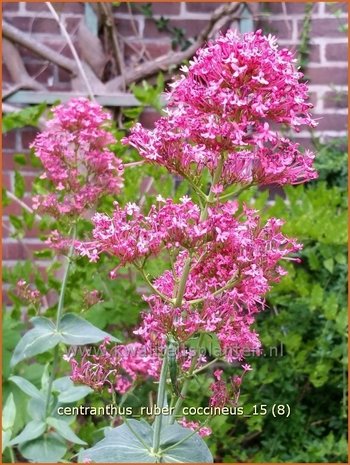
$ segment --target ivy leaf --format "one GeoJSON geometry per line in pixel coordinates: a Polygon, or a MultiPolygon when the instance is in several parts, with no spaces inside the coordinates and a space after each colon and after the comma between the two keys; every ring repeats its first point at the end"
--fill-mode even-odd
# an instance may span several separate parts
{"type": "Polygon", "coordinates": [[[9,113],[3,116],[2,123],[2,128],[3,134],[13,129],[20,128],[26,126],[37,126],[40,117],[46,108],[46,103],[44,103],[34,106],[29,106],[19,111],[9,113]]]}
{"type": "Polygon", "coordinates": [[[31,321],[34,326],[34,328],[25,333],[21,340],[18,343],[14,351],[11,361],[11,365],[13,368],[16,364],[25,359],[44,352],[53,348],[60,342],[60,336],[56,331],[54,324],[48,319],[44,317],[34,317],[31,321]]]}
{"type": "Polygon", "coordinates": [[[30,382],[24,378],[19,376],[13,376],[8,379],[13,382],[26,394],[32,398],[35,398],[40,400],[43,399],[43,396],[37,388],[30,382]]]}
{"type": "Polygon", "coordinates": [[[37,438],[43,434],[46,428],[46,425],[44,421],[34,420],[28,423],[20,434],[10,441],[9,445],[11,446],[26,442],[37,438]]]}
{"type": "Polygon", "coordinates": [[[25,184],[24,177],[17,171],[15,171],[14,176],[14,191],[15,195],[19,198],[21,198],[24,196],[25,190],[25,184]]]}
{"type": "Polygon", "coordinates": [[[48,417],[47,420],[47,424],[53,427],[62,437],[70,442],[82,445],[86,445],[87,443],[79,438],[74,432],[68,425],[65,421],[57,419],[52,417],[48,417]]]}
{"type": "Polygon", "coordinates": [[[26,165],[26,156],[22,153],[17,153],[14,155],[14,159],[15,163],[22,165],[26,165]]]}
{"type": "Polygon", "coordinates": [[[120,342],[118,339],[99,329],[76,314],[68,313],[61,318],[59,333],[63,342],[70,345],[82,345],[96,343],[108,338],[114,342],[120,342]]]}

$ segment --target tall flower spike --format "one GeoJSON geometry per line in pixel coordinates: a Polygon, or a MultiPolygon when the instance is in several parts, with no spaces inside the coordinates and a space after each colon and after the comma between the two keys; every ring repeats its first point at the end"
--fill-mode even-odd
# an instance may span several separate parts
{"type": "Polygon", "coordinates": [[[108,194],[118,194],[123,184],[123,167],[121,162],[107,147],[116,141],[111,133],[107,130],[110,126],[110,115],[102,109],[100,105],[83,98],[71,99],[68,103],[56,106],[52,110],[53,118],[47,122],[46,129],[38,135],[31,146],[41,161],[45,171],[42,177],[52,182],[56,192],[43,196],[38,196],[33,199],[33,208],[57,217],[61,215],[78,215],[95,204],[101,196],[108,194]]]}

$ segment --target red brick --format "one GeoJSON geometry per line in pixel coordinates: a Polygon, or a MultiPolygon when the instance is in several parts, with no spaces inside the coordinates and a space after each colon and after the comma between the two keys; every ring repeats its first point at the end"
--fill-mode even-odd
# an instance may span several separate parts
{"type": "MultiPolygon", "coordinates": [[[[11,204],[3,208],[3,215],[21,215],[23,207],[22,207],[16,202],[12,201],[11,204]]],[[[21,201],[28,205],[30,208],[32,204],[32,200],[31,196],[27,195],[26,195],[21,201]]]]}
{"type": "Polygon", "coordinates": [[[306,79],[310,81],[311,84],[332,85],[330,84],[341,85],[347,85],[347,68],[337,67],[329,68],[331,67],[321,67],[319,68],[309,68],[306,73],[306,79]]]}
{"type": "Polygon", "coordinates": [[[14,12],[19,10],[19,2],[3,2],[2,4],[2,8],[3,12],[14,12]]]}
{"type": "Polygon", "coordinates": [[[159,119],[161,115],[159,113],[152,109],[145,109],[141,115],[140,120],[141,124],[146,127],[146,128],[151,129],[154,127],[154,123],[159,119]]]}
{"type": "Polygon", "coordinates": [[[118,33],[125,37],[135,36],[134,28],[136,28],[137,33],[139,33],[139,29],[137,20],[134,22],[134,26],[132,25],[132,21],[124,19],[118,18],[116,18],[116,26],[118,33]]]}
{"type": "Polygon", "coordinates": [[[320,61],[320,46],[317,44],[312,44],[309,49],[310,52],[309,57],[309,62],[313,63],[319,63],[320,61]]]}
{"type": "MultiPolygon", "coordinates": [[[[59,13],[84,14],[84,6],[83,2],[55,2],[54,5],[55,10],[59,13]]],[[[47,13],[48,10],[45,4],[41,2],[35,2],[31,3],[25,2],[27,12],[28,11],[43,12],[47,13]]]]}
{"type": "Polygon", "coordinates": [[[65,25],[67,30],[70,34],[74,34],[77,31],[82,20],[82,18],[76,17],[69,17],[65,19],[65,25]]]}
{"type": "Polygon", "coordinates": [[[35,77],[35,80],[42,84],[47,85],[49,80],[53,78],[54,77],[54,73],[55,67],[53,64],[47,64],[44,62],[39,63],[35,63],[29,62],[30,63],[26,63],[26,68],[30,76],[35,77]]]}
{"type": "Polygon", "coordinates": [[[63,69],[59,68],[58,69],[58,78],[59,82],[63,82],[65,83],[70,81],[72,76],[71,73],[63,69]]]}
{"type": "Polygon", "coordinates": [[[22,242],[18,242],[14,243],[14,242],[9,243],[7,242],[3,242],[3,260],[20,260],[33,257],[33,252],[47,248],[47,245],[39,242],[37,243],[27,243],[24,241],[22,242]]]}
{"type": "Polygon", "coordinates": [[[347,92],[343,91],[336,92],[332,91],[334,92],[328,92],[324,95],[323,100],[325,109],[326,108],[343,109],[348,107],[348,96],[347,92]]]}
{"type": "Polygon", "coordinates": [[[185,3],[187,11],[196,13],[211,12],[218,8],[219,6],[223,4],[224,3],[217,3],[211,2],[213,3],[208,2],[208,3],[187,2],[185,3]]]}
{"type": "MultiPolygon", "coordinates": [[[[172,15],[176,15],[180,13],[180,2],[152,2],[152,10],[153,14],[158,15],[165,15],[163,16],[172,15]]],[[[141,8],[147,5],[147,2],[139,2],[135,3],[130,3],[132,10],[136,14],[141,14],[141,8]]],[[[114,13],[128,13],[128,8],[124,2],[114,9],[114,13]]]]}
{"type": "Polygon", "coordinates": [[[329,130],[334,131],[343,131],[347,130],[347,115],[331,114],[327,114],[325,115],[317,115],[317,119],[320,118],[318,121],[318,125],[316,130],[321,131],[325,131],[329,130]]]}
{"type": "Polygon", "coordinates": [[[11,226],[8,219],[2,218],[2,236],[3,238],[7,238],[10,237],[11,230],[11,226]]]}
{"type": "Polygon", "coordinates": [[[325,6],[325,11],[328,13],[334,14],[337,10],[341,10],[343,12],[347,12],[348,10],[348,6],[347,2],[335,2],[331,4],[330,4],[327,2],[325,6]]]}
{"type": "Polygon", "coordinates": [[[25,184],[25,188],[26,192],[30,192],[32,191],[33,183],[37,177],[37,176],[30,174],[23,173],[24,182],[25,184]]]}
{"type": "MultiPolygon", "coordinates": [[[[4,85],[5,83],[8,84],[13,83],[13,80],[9,73],[5,63],[3,63],[2,70],[2,78],[4,85]]],[[[3,87],[6,88],[6,86],[3,87]]]]}
{"type": "Polygon", "coordinates": [[[54,34],[60,34],[60,29],[58,24],[56,20],[49,18],[42,18],[38,17],[33,23],[32,31],[33,33],[54,34]]]}
{"type": "Polygon", "coordinates": [[[174,3],[166,2],[162,2],[158,3],[153,2],[152,5],[152,10],[154,14],[158,15],[178,15],[180,12],[180,2],[172,2],[174,3]]]}
{"type": "Polygon", "coordinates": [[[347,44],[341,43],[343,44],[327,44],[326,47],[326,59],[330,61],[342,61],[347,62],[348,56],[348,49],[347,44]]]}
{"type": "Polygon", "coordinates": [[[309,102],[312,103],[313,106],[316,106],[318,98],[318,96],[316,92],[310,92],[309,95],[309,102]]]}
{"type": "Polygon", "coordinates": [[[313,151],[315,151],[315,147],[312,140],[309,136],[305,137],[292,137],[293,142],[299,143],[302,150],[306,150],[307,149],[313,151]]]}
{"type": "Polygon", "coordinates": [[[32,18],[24,16],[13,16],[15,17],[10,16],[6,16],[6,21],[10,23],[10,24],[24,32],[29,32],[31,29],[35,18],[32,18]]]}
{"type": "MultiPolygon", "coordinates": [[[[288,2],[284,2],[285,7],[282,6],[282,2],[273,2],[269,3],[265,3],[266,10],[274,14],[284,14],[286,10],[287,14],[289,14],[293,15],[294,14],[303,14],[305,11],[305,3],[288,2]]],[[[315,10],[315,5],[314,8],[315,10]]]]}
{"type": "MultiPolygon", "coordinates": [[[[60,53],[62,55],[69,58],[72,58],[72,54],[71,51],[64,38],[58,37],[56,38],[46,38],[42,41],[44,45],[45,45],[60,53]]],[[[77,41],[72,38],[73,40],[73,44],[77,49],[78,45],[77,41]]]]}
{"type": "Polygon", "coordinates": [[[271,33],[277,36],[278,39],[289,40],[292,38],[293,25],[288,17],[287,21],[283,20],[275,20],[269,19],[261,21],[261,25],[265,33],[271,33]],[[291,28],[288,28],[287,24],[288,22],[291,28]]]}
{"type": "Polygon", "coordinates": [[[2,148],[5,149],[10,150],[14,150],[16,146],[16,131],[14,130],[12,130],[8,132],[3,134],[2,143],[2,148]]]}
{"type": "Polygon", "coordinates": [[[21,146],[24,150],[28,150],[30,145],[34,140],[39,131],[39,130],[35,128],[30,128],[28,127],[21,130],[21,146]]]}
{"type": "MultiPolygon", "coordinates": [[[[208,25],[208,21],[204,20],[169,20],[169,27],[174,27],[183,29],[187,37],[191,37],[196,36],[208,25]]],[[[162,38],[171,36],[168,31],[160,32],[155,25],[154,21],[150,20],[146,20],[145,27],[144,36],[154,38],[162,38]]]]}
{"type": "Polygon", "coordinates": [[[144,45],[146,50],[147,51],[152,59],[153,59],[166,54],[171,51],[171,43],[170,39],[164,38],[166,39],[156,41],[148,42],[144,42],[136,40],[130,41],[125,44],[125,56],[126,60],[130,60],[133,61],[132,58],[135,57],[137,62],[139,55],[135,50],[135,49],[140,53],[144,45]]]}
{"type": "Polygon", "coordinates": [[[7,190],[12,190],[12,183],[11,174],[9,173],[4,173],[3,171],[2,178],[2,183],[3,187],[7,190]]]}
{"type": "MultiPolygon", "coordinates": [[[[331,19],[315,19],[315,17],[312,21],[312,37],[316,38],[317,37],[346,37],[346,33],[341,32],[341,26],[347,22],[343,20],[338,20],[337,18],[331,19]]],[[[298,23],[298,28],[299,36],[303,29],[303,22],[301,19],[298,23]]]]}

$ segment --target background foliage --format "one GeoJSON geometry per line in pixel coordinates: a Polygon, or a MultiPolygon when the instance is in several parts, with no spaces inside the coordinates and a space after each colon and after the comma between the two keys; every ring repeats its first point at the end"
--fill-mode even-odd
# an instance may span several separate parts
{"type": "MultiPolygon", "coordinates": [[[[285,233],[298,238],[304,245],[300,263],[287,263],[289,274],[268,296],[268,309],[259,316],[257,325],[265,350],[264,357],[247,357],[254,369],[244,380],[240,402],[249,411],[253,405],[267,404],[268,414],[253,416],[216,416],[212,422],[213,433],[208,441],[216,461],[229,462],[347,462],[346,423],[346,342],[346,291],[347,271],[346,252],[347,230],[346,162],[345,141],[337,140],[325,144],[314,141],[318,156],[319,180],[306,186],[290,187],[272,196],[267,192],[249,191],[241,194],[241,199],[262,209],[266,218],[272,215],[286,219],[285,233]],[[289,404],[291,411],[290,417],[272,417],[271,406],[276,403],[289,404]]],[[[132,331],[144,306],[140,298],[141,283],[135,274],[126,268],[116,281],[107,279],[108,272],[115,266],[104,257],[94,265],[83,259],[76,259],[69,278],[65,304],[68,311],[82,314],[88,321],[125,341],[134,339],[132,331]],[[88,309],[84,298],[86,291],[99,289],[103,300],[88,309]]],[[[33,284],[47,298],[48,304],[43,313],[50,318],[56,312],[56,302],[49,296],[60,287],[59,272],[62,263],[48,249],[34,253],[37,258],[49,260],[45,277],[32,259],[18,263],[12,269],[4,269],[4,282],[9,285],[8,295],[11,303],[3,314],[3,376],[4,380],[3,397],[7,404],[4,413],[5,434],[15,437],[30,420],[33,408],[27,394],[9,379],[13,374],[9,365],[10,356],[24,330],[28,328],[28,319],[40,310],[34,306],[26,307],[14,290],[16,282],[22,278],[33,284]]],[[[178,198],[190,191],[186,181],[170,178],[163,169],[147,166],[137,166],[127,171],[125,188],[121,202],[140,201],[140,187],[149,188],[150,203],[156,194],[178,198]]],[[[14,237],[20,240],[28,228],[38,227],[44,237],[50,229],[68,230],[69,226],[45,217],[38,221],[33,214],[23,209],[22,215],[10,217],[14,237]]],[[[101,428],[119,421],[113,418],[82,417],[67,419],[81,439],[91,444],[102,438],[101,428]]],[[[45,389],[47,366],[53,355],[49,352],[38,356],[30,363],[21,363],[15,369],[15,374],[24,377],[39,389],[45,389]]],[[[45,109],[42,105],[4,117],[4,131],[30,124],[35,125],[45,109]]],[[[208,402],[210,377],[203,376],[194,381],[185,404],[206,406],[208,402]]],[[[142,104],[160,108],[159,93],[164,85],[160,75],[155,88],[145,83],[132,89],[142,104]]],[[[43,438],[33,455],[41,456],[44,445],[49,444],[54,452],[69,461],[81,446],[74,445],[63,436],[53,448],[52,438],[43,438]]],[[[18,167],[15,177],[15,195],[20,199],[24,194],[24,182],[20,172],[24,163],[39,164],[35,158],[17,154],[15,160],[18,167]]],[[[15,447],[5,449],[4,462],[32,457],[34,452],[15,447]]],[[[147,391],[154,389],[151,382],[142,386],[140,396],[129,395],[127,403],[134,406],[148,404],[147,391]]],[[[125,161],[137,161],[137,154],[117,143],[113,150],[125,161]]],[[[143,106],[124,111],[126,129],[139,117],[143,106]]],[[[79,403],[98,406],[111,400],[92,393],[79,403]]],[[[63,377],[69,375],[69,365],[61,358],[66,349],[61,345],[59,373],[63,377]]],[[[42,193],[47,187],[44,181],[37,179],[33,185],[33,193],[42,193]]],[[[113,198],[105,198],[99,207],[100,211],[111,211],[113,198]]],[[[87,221],[80,225],[79,237],[90,232],[91,224],[87,221]]],[[[160,258],[152,264],[155,275],[164,265],[165,258],[160,258]]],[[[119,141],[126,131],[115,128],[115,135],[119,141]]],[[[5,204],[11,201],[4,191],[3,200],[5,204]]]]}

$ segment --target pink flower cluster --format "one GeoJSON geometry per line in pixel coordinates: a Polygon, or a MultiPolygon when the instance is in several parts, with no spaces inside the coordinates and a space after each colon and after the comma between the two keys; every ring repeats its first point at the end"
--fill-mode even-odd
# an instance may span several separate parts
{"type": "MultiPolygon", "coordinates": [[[[316,123],[310,117],[306,84],[300,82],[302,75],[295,67],[295,60],[289,51],[278,48],[273,37],[266,37],[259,31],[241,36],[231,30],[199,51],[188,67],[182,68],[185,74],[172,85],[166,115],[159,119],[154,130],[150,131],[137,124],[123,141],[136,148],[145,160],[166,167],[170,172],[182,175],[200,190],[206,206],[201,208],[186,196],[179,203],[159,197],[146,215],[136,204],[130,203],[123,207],[116,203],[113,216],[98,213],[93,217],[94,230],[90,241],[77,243],[77,252],[93,261],[98,260],[100,255],[106,253],[118,259],[118,267],[133,263],[142,272],[154,293],[143,297],[150,309],[142,314],[141,324],[135,331],[144,345],[152,350],[157,346],[164,350],[170,334],[182,350],[176,354],[182,378],[205,364],[205,357],[188,351],[188,340],[203,333],[215,335],[225,359],[229,362],[242,361],[247,353],[259,354],[261,350],[259,336],[252,327],[257,313],[264,308],[266,292],[286,273],[279,263],[301,249],[301,245],[281,232],[283,222],[273,217],[263,224],[258,212],[234,201],[221,203],[223,191],[230,185],[298,184],[317,177],[312,165],[314,156],[310,151],[302,152],[297,145],[274,129],[283,124],[297,131],[303,125],[314,127],[316,123]],[[159,254],[163,251],[169,252],[171,268],[153,281],[146,276],[148,258],[159,254]],[[206,169],[211,174],[213,182],[209,196],[205,194],[207,187],[201,176],[206,169]]],[[[98,387],[108,384],[119,392],[125,392],[138,376],[158,376],[160,358],[147,355],[139,358],[137,368],[115,347],[109,353],[106,349],[101,358],[72,363],[74,380],[98,387]]],[[[237,403],[243,376],[251,368],[243,364],[244,374],[224,381],[221,370],[217,370],[211,388],[211,406],[221,406],[237,403]]]]}
{"type": "Polygon", "coordinates": [[[180,419],[182,420],[177,420],[180,425],[193,431],[197,431],[200,437],[206,437],[212,434],[212,431],[210,427],[202,426],[200,426],[200,423],[193,421],[189,421],[185,418],[180,419]]]}
{"type": "Polygon", "coordinates": [[[232,202],[210,209],[208,221],[203,222],[206,232],[206,241],[202,240],[192,252],[191,269],[188,276],[182,306],[176,307],[171,301],[174,291],[183,271],[184,265],[190,255],[188,251],[179,252],[173,271],[166,271],[154,281],[154,287],[161,295],[153,295],[144,298],[149,303],[150,311],[144,313],[140,328],[134,332],[148,342],[164,340],[167,333],[175,334],[179,341],[184,342],[199,332],[216,333],[224,356],[228,361],[242,360],[247,353],[260,354],[260,344],[258,335],[251,327],[254,322],[255,314],[264,308],[264,295],[269,291],[271,284],[278,281],[286,272],[279,264],[280,259],[290,259],[289,255],[300,250],[301,246],[292,239],[285,237],[281,232],[282,221],[271,218],[265,225],[261,225],[257,212],[246,208],[238,215],[232,214],[238,206],[232,202]]]}
{"type": "Polygon", "coordinates": [[[116,392],[123,394],[128,391],[135,382],[151,377],[156,378],[158,375],[160,362],[158,357],[145,352],[145,346],[138,343],[109,347],[110,343],[107,338],[93,353],[93,349],[86,349],[79,361],[72,353],[64,358],[71,364],[71,379],[75,382],[84,384],[89,386],[93,389],[99,391],[106,388],[111,392],[116,392]]]}
{"type": "Polygon", "coordinates": [[[67,104],[58,105],[52,109],[53,118],[47,122],[47,129],[38,135],[31,146],[42,162],[45,172],[41,177],[50,180],[56,192],[45,195],[36,196],[33,200],[33,208],[41,212],[48,213],[56,217],[63,215],[78,215],[96,203],[101,196],[109,194],[118,194],[123,184],[123,167],[121,162],[107,147],[116,141],[109,130],[110,126],[110,115],[104,111],[100,105],[82,97],[70,100],[67,104]]]}
{"type": "Polygon", "coordinates": [[[152,163],[163,165],[172,172],[194,180],[206,167],[213,174],[220,158],[224,156],[224,169],[219,183],[224,187],[238,182],[244,185],[257,184],[262,185],[274,183],[283,184],[297,184],[315,178],[317,174],[312,166],[314,156],[310,151],[300,152],[299,146],[272,129],[274,125],[285,124],[297,131],[302,124],[313,127],[317,124],[312,120],[308,110],[313,106],[308,102],[307,85],[299,81],[304,76],[295,67],[295,60],[291,52],[286,49],[279,49],[274,37],[262,35],[261,31],[240,35],[230,29],[225,36],[221,36],[214,42],[199,50],[189,67],[183,67],[184,75],[172,84],[166,115],[158,120],[153,131],[147,130],[137,123],[124,142],[136,148],[144,159],[152,163]]]}
{"type": "Polygon", "coordinates": [[[240,376],[234,375],[236,376],[231,377],[229,384],[223,378],[223,370],[218,369],[214,372],[214,376],[215,380],[210,387],[212,394],[210,400],[210,406],[222,408],[228,405],[237,406],[240,394],[240,387],[242,383],[244,376],[247,372],[252,370],[251,366],[247,364],[242,365],[243,370],[243,374],[240,376]]]}
{"type": "Polygon", "coordinates": [[[32,289],[28,283],[23,279],[21,279],[17,282],[16,287],[16,293],[20,299],[21,299],[26,302],[33,305],[37,305],[39,304],[42,297],[40,291],[36,289],[32,289]]]}
{"type": "Polygon", "coordinates": [[[179,250],[172,270],[166,271],[152,283],[158,294],[144,297],[150,308],[150,312],[144,312],[140,328],[134,332],[148,343],[165,342],[167,333],[175,334],[179,342],[185,342],[197,332],[215,332],[227,360],[241,360],[246,352],[260,353],[259,336],[250,328],[254,320],[254,315],[264,307],[264,295],[269,291],[271,283],[278,281],[285,272],[278,262],[291,254],[299,251],[301,246],[294,240],[286,237],[281,233],[282,221],[272,218],[262,225],[258,213],[245,207],[239,211],[237,202],[229,202],[208,208],[208,219],[201,221],[199,207],[186,197],[179,205],[169,199],[152,206],[148,214],[144,216],[136,205],[127,205],[123,210],[118,204],[112,218],[99,214],[94,217],[93,241],[80,243],[77,247],[82,255],[88,255],[91,261],[98,259],[99,254],[106,252],[118,258],[122,264],[139,262],[164,249],[179,250]],[[183,302],[180,307],[175,306],[172,299],[183,270],[184,264],[190,253],[192,257],[191,268],[185,289],[183,302]]]}

